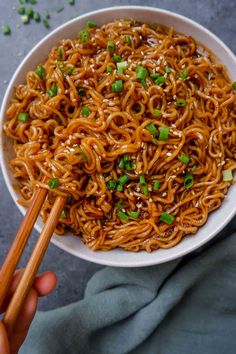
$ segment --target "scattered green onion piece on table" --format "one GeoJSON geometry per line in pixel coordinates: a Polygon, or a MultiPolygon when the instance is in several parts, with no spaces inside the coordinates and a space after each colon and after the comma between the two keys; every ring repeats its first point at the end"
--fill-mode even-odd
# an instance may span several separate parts
{"type": "Polygon", "coordinates": [[[86,29],[82,30],[78,33],[77,37],[81,40],[82,44],[87,44],[89,41],[91,37],[90,33],[86,30],[84,30],[86,29]]]}
{"type": "Polygon", "coordinates": [[[38,2],[35,0],[28,0],[29,3],[33,5],[34,5],[38,2]]]}
{"type": "Polygon", "coordinates": [[[86,94],[85,89],[81,87],[80,86],[77,90],[78,94],[81,96],[85,96],[86,94]]]}
{"type": "Polygon", "coordinates": [[[187,105],[187,101],[184,99],[177,99],[176,102],[177,106],[186,106],[187,105]]]}
{"type": "Polygon", "coordinates": [[[67,214],[65,210],[62,210],[60,217],[64,219],[67,218],[67,214]]]}
{"type": "Polygon", "coordinates": [[[191,188],[193,186],[194,182],[194,178],[192,174],[188,173],[186,173],[186,175],[184,177],[184,187],[187,189],[191,188]]]}
{"type": "Polygon", "coordinates": [[[178,75],[181,80],[185,80],[187,78],[188,74],[188,70],[186,67],[183,71],[178,73],[178,75]]]}
{"type": "Polygon", "coordinates": [[[142,190],[144,195],[147,196],[149,195],[147,194],[149,194],[147,185],[143,185],[145,186],[142,186],[142,190]]]}
{"type": "Polygon", "coordinates": [[[117,216],[121,219],[125,221],[128,221],[129,219],[128,215],[121,211],[118,211],[117,214],[117,216]]]}
{"type": "Polygon", "coordinates": [[[29,16],[29,18],[32,18],[34,13],[34,11],[30,8],[26,8],[25,11],[25,15],[29,16]]]}
{"type": "Polygon", "coordinates": [[[117,63],[121,62],[122,59],[121,56],[117,55],[114,55],[113,58],[113,60],[117,63]]]}
{"type": "Polygon", "coordinates": [[[60,6],[59,8],[58,6],[57,13],[58,13],[62,12],[64,10],[64,6],[60,6]]]}
{"type": "Polygon", "coordinates": [[[21,19],[22,24],[28,24],[30,19],[28,15],[23,15],[22,14],[21,19]]]}
{"type": "Polygon", "coordinates": [[[236,91],[236,81],[232,83],[232,86],[235,91],[236,91]]]}
{"type": "Polygon", "coordinates": [[[118,178],[118,181],[121,186],[122,185],[123,185],[129,181],[129,176],[125,174],[121,176],[118,178]]]}
{"type": "Polygon", "coordinates": [[[170,73],[170,69],[168,65],[165,66],[165,71],[167,74],[170,73]]]}
{"type": "Polygon", "coordinates": [[[120,184],[118,184],[116,189],[117,189],[118,192],[122,192],[123,190],[123,186],[120,184]]]}
{"type": "Polygon", "coordinates": [[[162,116],[161,115],[161,110],[157,109],[154,109],[153,112],[154,115],[158,117],[162,116]]]}
{"type": "Polygon", "coordinates": [[[11,30],[9,26],[5,25],[3,26],[2,27],[2,31],[3,35],[9,35],[11,32],[11,30]]]}
{"type": "Polygon", "coordinates": [[[75,4],[75,0],[68,0],[68,4],[72,6],[75,4]]]}
{"type": "Polygon", "coordinates": [[[154,192],[158,191],[160,183],[158,180],[155,180],[153,186],[153,191],[156,191],[154,192]]]}
{"type": "Polygon", "coordinates": [[[159,85],[163,85],[161,84],[165,83],[166,80],[165,77],[160,75],[155,81],[155,84],[159,85]]]}
{"type": "Polygon", "coordinates": [[[107,44],[107,50],[110,52],[108,53],[113,53],[115,50],[115,43],[112,41],[108,41],[107,44]]]}
{"type": "Polygon", "coordinates": [[[113,92],[117,93],[122,92],[123,88],[123,81],[121,80],[116,80],[112,85],[111,87],[113,92]]]}
{"type": "Polygon", "coordinates": [[[130,217],[136,219],[138,218],[139,214],[137,211],[131,211],[130,213],[130,217]]]}
{"type": "Polygon", "coordinates": [[[20,9],[19,7],[17,11],[19,15],[20,13],[21,15],[25,14],[25,7],[20,7],[20,9]]]}
{"type": "Polygon", "coordinates": [[[126,35],[125,37],[125,41],[129,46],[131,43],[131,37],[128,35],[126,35]]]}
{"type": "Polygon", "coordinates": [[[115,188],[116,190],[116,181],[113,179],[112,179],[108,181],[107,184],[108,189],[114,190],[115,188]]]}
{"type": "Polygon", "coordinates": [[[59,47],[58,50],[58,55],[61,60],[63,56],[63,51],[61,47],[59,47]]]}
{"type": "Polygon", "coordinates": [[[145,67],[141,66],[137,66],[136,69],[136,77],[138,80],[142,80],[146,79],[148,73],[145,67]]]}
{"type": "Polygon", "coordinates": [[[48,184],[49,188],[52,189],[57,189],[59,185],[59,181],[58,178],[51,178],[53,179],[49,179],[48,184]]]}
{"type": "Polygon", "coordinates": [[[97,26],[95,22],[91,21],[87,21],[86,24],[87,27],[92,28],[96,28],[97,26]]]}
{"type": "Polygon", "coordinates": [[[223,173],[223,180],[226,181],[232,181],[233,179],[233,177],[232,170],[230,169],[226,170],[224,170],[223,173]]]}
{"type": "Polygon", "coordinates": [[[124,159],[123,156],[120,160],[118,167],[121,169],[124,169],[125,165],[124,159]]]}
{"type": "Polygon", "coordinates": [[[142,186],[146,185],[145,176],[144,175],[140,175],[139,177],[139,181],[142,186]]]}
{"type": "Polygon", "coordinates": [[[46,11],[45,14],[46,19],[50,19],[50,15],[48,11],[46,11]]]}
{"type": "Polygon", "coordinates": [[[42,68],[44,67],[40,65],[35,69],[35,73],[42,79],[44,79],[46,75],[46,72],[44,68],[42,68]]]}
{"type": "Polygon", "coordinates": [[[108,68],[107,66],[107,71],[108,73],[112,73],[113,69],[110,65],[108,68]]]}
{"type": "Polygon", "coordinates": [[[20,5],[21,4],[25,4],[25,0],[19,0],[20,5]]]}
{"type": "Polygon", "coordinates": [[[18,119],[19,121],[23,123],[25,123],[29,120],[29,116],[28,115],[26,112],[21,112],[20,114],[19,112],[18,119]]]}
{"type": "Polygon", "coordinates": [[[87,117],[88,115],[89,117],[90,111],[90,110],[88,106],[83,106],[81,110],[81,113],[82,115],[87,117]]]}
{"type": "Polygon", "coordinates": [[[40,14],[38,12],[34,12],[33,17],[33,18],[36,22],[40,22],[41,18],[40,14]]]}
{"type": "Polygon", "coordinates": [[[58,91],[57,85],[54,83],[47,92],[50,97],[53,97],[57,95],[58,91]]]}
{"type": "Polygon", "coordinates": [[[122,61],[124,62],[118,62],[117,65],[118,73],[124,74],[122,73],[128,68],[128,64],[127,61],[122,61]]]}
{"type": "Polygon", "coordinates": [[[151,135],[155,138],[157,138],[158,134],[158,130],[156,129],[155,125],[151,123],[151,124],[148,125],[144,128],[149,131],[151,135]]]}
{"type": "Polygon", "coordinates": [[[184,154],[183,154],[178,158],[179,160],[179,161],[185,164],[187,164],[189,161],[190,160],[188,156],[184,154]]]}
{"type": "Polygon", "coordinates": [[[160,130],[159,139],[161,141],[166,141],[168,139],[169,133],[169,128],[167,127],[162,127],[158,130],[160,130]]]}
{"type": "Polygon", "coordinates": [[[170,214],[169,214],[166,212],[162,212],[161,216],[160,217],[160,221],[165,222],[163,223],[171,224],[173,223],[175,218],[170,214]]]}
{"type": "Polygon", "coordinates": [[[49,23],[47,19],[43,19],[43,23],[46,28],[49,28],[50,27],[49,23]]]}

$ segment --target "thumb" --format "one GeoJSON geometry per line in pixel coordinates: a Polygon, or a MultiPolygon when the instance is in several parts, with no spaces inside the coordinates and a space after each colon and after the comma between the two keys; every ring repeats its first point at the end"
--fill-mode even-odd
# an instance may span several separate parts
{"type": "Polygon", "coordinates": [[[10,354],[10,351],[8,338],[6,330],[4,325],[1,320],[0,323],[0,353],[3,354],[10,354]]]}

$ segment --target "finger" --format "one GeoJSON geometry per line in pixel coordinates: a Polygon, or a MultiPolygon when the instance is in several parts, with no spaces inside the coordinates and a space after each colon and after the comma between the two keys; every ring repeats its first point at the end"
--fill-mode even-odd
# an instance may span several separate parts
{"type": "Polygon", "coordinates": [[[53,290],[56,286],[57,282],[57,278],[54,272],[45,272],[35,278],[34,282],[33,287],[37,292],[38,296],[45,296],[52,292],[53,290]]]}
{"type": "Polygon", "coordinates": [[[10,354],[9,342],[8,337],[6,332],[5,327],[2,322],[1,320],[0,322],[0,344],[1,354],[10,354]]]}
{"type": "Polygon", "coordinates": [[[24,269],[18,269],[15,273],[13,278],[12,283],[6,296],[3,302],[0,313],[5,311],[6,308],[16,288],[18,283],[23,270],[24,269]]]}
{"type": "Polygon", "coordinates": [[[31,289],[29,294],[25,302],[21,311],[14,327],[13,332],[10,339],[11,341],[11,353],[17,353],[25,338],[28,332],[29,327],[35,315],[37,307],[38,300],[38,296],[36,291],[35,289],[31,289]]]}

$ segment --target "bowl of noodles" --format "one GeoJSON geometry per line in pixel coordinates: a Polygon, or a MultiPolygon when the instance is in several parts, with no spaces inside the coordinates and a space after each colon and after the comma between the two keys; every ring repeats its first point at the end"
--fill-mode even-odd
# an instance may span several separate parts
{"type": "Polygon", "coordinates": [[[12,197],[22,213],[26,210],[37,186],[47,188],[49,192],[36,225],[39,232],[48,216],[57,195],[67,195],[67,201],[52,239],[53,244],[74,255],[96,263],[115,266],[132,267],[153,265],[169,261],[195,250],[216,235],[230,220],[236,212],[236,189],[233,179],[233,174],[236,167],[236,60],[232,52],[214,35],[205,28],[189,19],[171,12],[154,8],[125,6],[104,9],[83,15],[61,26],[46,37],[28,54],[15,73],[6,92],[1,111],[1,160],[4,177],[12,197]]]}

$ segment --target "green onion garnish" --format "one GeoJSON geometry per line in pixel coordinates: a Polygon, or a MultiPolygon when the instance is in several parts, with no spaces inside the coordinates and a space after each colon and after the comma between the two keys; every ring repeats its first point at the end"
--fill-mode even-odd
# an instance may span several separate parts
{"type": "Polygon", "coordinates": [[[184,154],[183,154],[178,158],[179,160],[179,161],[185,164],[187,164],[189,161],[190,160],[188,156],[184,154]]]}
{"type": "Polygon", "coordinates": [[[191,188],[193,186],[194,182],[194,178],[192,174],[188,173],[186,173],[186,175],[184,177],[184,187],[187,189],[191,188]]]}
{"type": "Polygon", "coordinates": [[[125,205],[123,201],[119,201],[119,202],[115,204],[115,207],[118,209],[122,209],[124,206],[125,205]]]}
{"type": "Polygon", "coordinates": [[[59,185],[59,179],[57,178],[51,178],[53,179],[49,179],[48,184],[49,188],[52,189],[57,189],[59,185]]]}
{"type": "Polygon", "coordinates": [[[230,169],[226,170],[224,170],[223,173],[223,180],[226,181],[232,181],[233,179],[233,177],[232,170],[230,169]]]}
{"type": "Polygon", "coordinates": [[[20,9],[19,7],[17,11],[19,15],[20,13],[21,15],[25,14],[25,7],[20,7],[20,9]]]}
{"type": "Polygon", "coordinates": [[[64,10],[64,6],[63,5],[59,7],[58,6],[57,13],[63,12],[62,11],[64,10]]]}
{"type": "Polygon", "coordinates": [[[145,80],[147,76],[148,73],[145,67],[141,66],[137,66],[136,69],[136,78],[139,80],[145,80]]]}
{"type": "Polygon", "coordinates": [[[28,0],[28,1],[30,4],[35,5],[37,2],[37,0],[28,0]]]}
{"type": "Polygon", "coordinates": [[[89,117],[90,111],[90,110],[88,106],[83,106],[81,110],[81,113],[82,115],[87,117],[88,115],[89,117]]]}
{"type": "Polygon", "coordinates": [[[160,221],[165,222],[163,223],[171,224],[173,223],[175,218],[170,214],[169,214],[166,212],[162,212],[161,216],[160,217],[160,221]]]}
{"type": "MultiPolygon", "coordinates": [[[[83,150],[79,145],[74,145],[73,148],[75,149],[79,149],[79,153],[82,157],[82,160],[85,162],[87,162],[87,158],[86,155],[83,150]]],[[[78,155],[78,153],[75,154],[78,155]]]]}
{"type": "Polygon", "coordinates": [[[21,19],[22,24],[28,24],[30,19],[28,15],[23,15],[22,14],[21,19]]]}
{"type": "Polygon", "coordinates": [[[50,97],[53,97],[57,95],[58,89],[56,84],[55,83],[53,84],[52,85],[51,87],[47,92],[50,97]]]}
{"type": "Polygon", "coordinates": [[[120,92],[123,90],[123,81],[121,80],[116,80],[111,86],[113,92],[119,93],[120,92]]]}
{"type": "Polygon", "coordinates": [[[79,87],[78,86],[77,91],[80,96],[85,96],[86,94],[85,89],[81,87],[79,87]]]}
{"type": "Polygon", "coordinates": [[[63,51],[61,47],[59,47],[58,50],[58,55],[61,60],[63,56],[63,51]]]}
{"type": "Polygon", "coordinates": [[[91,21],[87,21],[86,24],[87,27],[92,28],[96,28],[96,26],[97,26],[95,22],[91,21]]]}
{"type": "Polygon", "coordinates": [[[167,127],[162,127],[158,130],[160,130],[159,140],[162,141],[166,141],[168,138],[169,132],[169,128],[167,127]]]}
{"type": "Polygon", "coordinates": [[[123,185],[129,181],[129,176],[125,174],[121,176],[118,178],[118,181],[121,186],[122,185],[123,185]]]}
{"type": "Polygon", "coordinates": [[[158,180],[155,180],[153,186],[153,191],[156,191],[154,192],[158,191],[160,183],[158,180]]]}
{"type": "Polygon", "coordinates": [[[9,35],[11,32],[11,30],[9,26],[4,25],[3,27],[2,25],[2,31],[3,35],[9,35]]]}
{"type": "Polygon", "coordinates": [[[40,65],[35,69],[35,73],[42,79],[44,79],[46,75],[46,72],[44,68],[42,68],[44,67],[40,65]]]}
{"type": "Polygon", "coordinates": [[[113,53],[115,50],[115,43],[112,41],[108,41],[107,44],[107,50],[110,52],[108,53],[113,53]]]}
{"type": "Polygon", "coordinates": [[[187,101],[184,99],[177,99],[176,102],[177,106],[186,106],[187,105],[187,101]]]}
{"type": "Polygon", "coordinates": [[[76,68],[77,67],[73,66],[68,70],[67,75],[71,75],[76,68]]]}
{"type": "Polygon", "coordinates": [[[34,11],[30,8],[26,8],[25,11],[25,15],[26,15],[30,18],[34,17],[33,16],[34,11]]]}
{"type": "Polygon", "coordinates": [[[183,71],[178,73],[178,75],[181,80],[185,80],[187,78],[188,74],[188,70],[186,67],[183,71]]]}
{"type": "Polygon", "coordinates": [[[145,186],[142,186],[142,190],[144,195],[147,196],[149,195],[147,194],[149,194],[147,185],[143,185],[145,186]]]}
{"type": "Polygon", "coordinates": [[[136,219],[138,218],[139,214],[137,211],[131,211],[130,213],[130,217],[136,219]]]}
{"type": "Polygon", "coordinates": [[[130,171],[134,169],[134,165],[132,161],[129,161],[125,163],[125,170],[126,168],[129,172],[130,171]]]}
{"type": "Polygon", "coordinates": [[[150,76],[153,80],[156,80],[160,75],[161,74],[155,73],[151,73],[150,76]]]}
{"type": "Polygon", "coordinates": [[[117,214],[117,216],[121,219],[125,221],[128,221],[129,219],[128,215],[121,211],[118,211],[117,214]]]}
{"type": "Polygon", "coordinates": [[[122,192],[123,190],[123,186],[120,184],[118,184],[116,189],[117,189],[118,192],[122,192]]]}
{"type": "Polygon", "coordinates": [[[170,69],[168,65],[165,66],[165,71],[167,74],[170,73],[170,69]]]}
{"type": "Polygon", "coordinates": [[[68,0],[68,4],[72,6],[75,4],[75,0],[68,0]]]}
{"type": "Polygon", "coordinates": [[[160,75],[155,81],[155,84],[159,85],[163,85],[161,84],[165,83],[165,79],[166,81],[165,77],[160,75]]]}
{"type": "Polygon", "coordinates": [[[232,83],[232,86],[235,91],[236,91],[236,81],[232,83]]]}
{"type": "Polygon", "coordinates": [[[125,41],[129,46],[131,43],[131,37],[128,35],[126,35],[125,37],[125,41]]]}
{"type": "Polygon", "coordinates": [[[120,160],[118,167],[121,169],[124,169],[125,165],[124,159],[123,156],[120,160]]]}
{"type": "Polygon", "coordinates": [[[25,123],[29,120],[29,117],[27,113],[25,112],[21,112],[20,114],[19,112],[18,119],[19,121],[25,123]]]}
{"type": "Polygon", "coordinates": [[[139,181],[142,186],[146,185],[145,176],[144,175],[140,175],[139,177],[139,181]]]}
{"type": "Polygon", "coordinates": [[[139,80],[143,87],[146,89],[147,87],[146,79],[143,79],[139,80]]]}
{"type": "Polygon", "coordinates": [[[161,115],[161,110],[157,109],[154,109],[153,112],[154,115],[158,117],[162,116],[161,115]]]}
{"type": "Polygon", "coordinates": [[[91,37],[90,33],[86,30],[84,30],[86,29],[82,30],[78,33],[77,37],[81,40],[82,44],[87,44],[89,41],[91,37]]]}
{"type": "Polygon", "coordinates": [[[129,154],[128,156],[127,154],[123,156],[124,161],[126,164],[129,160],[130,162],[130,159],[129,154]]]}
{"type": "Polygon", "coordinates": [[[108,68],[107,66],[107,72],[112,73],[113,69],[110,65],[108,68]]]}
{"type": "Polygon", "coordinates": [[[64,219],[67,218],[67,214],[65,210],[62,210],[60,217],[64,219]]]}
{"type": "Polygon", "coordinates": [[[148,125],[144,128],[147,129],[154,138],[157,138],[158,134],[158,130],[156,129],[155,125],[151,123],[151,124],[148,125]]]}
{"type": "Polygon", "coordinates": [[[47,19],[43,19],[43,23],[46,28],[49,28],[50,27],[49,23],[47,19]]]}
{"type": "Polygon", "coordinates": [[[118,63],[119,61],[120,63],[122,59],[121,56],[117,55],[114,55],[113,58],[114,61],[118,63]]]}
{"type": "Polygon", "coordinates": [[[116,190],[116,181],[113,179],[112,179],[108,181],[107,184],[108,189],[114,190],[115,188],[116,190]]]}
{"type": "Polygon", "coordinates": [[[62,122],[62,121],[60,117],[58,115],[56,118],[57,121],[61,126],[62,122]]]}
{"type": "Polygon", "coordinates": [[[40,14],[38,12],[34,12],[33,17],[33,18],[36,22],[40,22],[41,18],[40,14]]]}
{"type": "Polygon", "coordinates": [[[117,65],[117,70],[118,68],[117,72],[123,74],[126,69],[128,68],[128,64],[127,61],[122,61],[124,62],[118,62],[117,65]]]}

